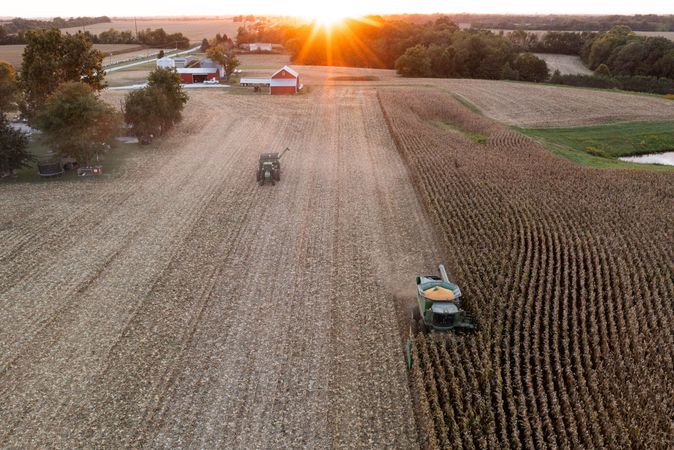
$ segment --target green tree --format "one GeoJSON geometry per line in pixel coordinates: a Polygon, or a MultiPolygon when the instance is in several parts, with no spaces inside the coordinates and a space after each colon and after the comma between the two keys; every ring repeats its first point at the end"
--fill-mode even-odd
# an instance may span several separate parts
{"type": "Polygon", "coordinates": [[[13,109],[15,104],[18,99],[19,92],[19,88],[14,67],[10,64],[0,60],[0,115],[13,109]]]}
{"type": "Polygon", "coordinates": [[[240,64],[240,62],[232,50],[227,50],[223,44],[218,44],[218,45],[208,48],[206,53],[209,58],[223,67],[226,81],[228,81],[231,75],[240,64]]]}
{"type": "Polygon", "coordinates": [[[34,117],[41,109],[49,95],[54,92],[61,83],[72,81],[88,84],[94,90],[101,90],[104,86],[104,72],[102,66],[103,54],[92,47],[92,43],[81,33],[73,35],[64,35],[57,29],[50,30],[31,30],[25,33],[27,44],[23,53],[23,60],[20,78],[25,98],[23,106],[24,113],[30,117],[34,117]]]}
{"type": "Polygon", "coordinates": [[[3,114],[0,114],[0,178],[13,175],[16,170],[27,166],[35,158],[27,151],[28,141],[28,137],[24,132],[12,128],[3,114]]]}
{"type": "Polygon", "coordinates": [[[431,64],[431,60],[427,48],[420,44],[417,45],[409,48],[395,61],[395,68],[398,74],[404,77],[428,77],[432,75],[431,64]]]}
{"type": "MultiPolygon", "coordinates": [[[[203,38],[200,49],[201,52],[206,52],[210,46],[210,45],[207,38],[203,38]]],[[[220,36],[219,33],[216,37],[216,41],[219,36],[220,36]]]]}
{"type": "Polygon", "coordinates": [[[518,55],[513,64],[513,69],[519,73],[519,79],[524,81],[539,82],[546,81],[549,77],[549,70],[545,61],[537,57],[531,53],[525,53],[518,55]]]}
{"type": "Polygon", "coordinates": [[[182,120],[182,111],[189,98],[180,85],[180,78],[173,70],[158,68],[151,72],[148,78],[148,88],[155,97],[155,103],[162,106],[156,111],[161,125],[158,134],[162,134],[169,129],[182,120]]]}
{"type": "Polygon", "coordinates": [[[161,135],[162,129],[162,114],[168,107],[166,97],[163,92],[156,87],[148,87],[142,89],[131,91],[126,97],[124,111],[124,120],[130,126],[132,135],[136,136],[141,144],[149,144],[155,136],[161,135]]]}
{"type": "Polygon", "coordinates": [[[45,141],[49,145],[61,155],[73,157],[83,164],[90,164],[119,131],[119,114],[110,106],[98,98],[91,86],[81,82],[67,82],[59,86],[56,90],[47,100],[44,107],[36,118],[36,123],[39,129],[43,132],[45,141]]]}

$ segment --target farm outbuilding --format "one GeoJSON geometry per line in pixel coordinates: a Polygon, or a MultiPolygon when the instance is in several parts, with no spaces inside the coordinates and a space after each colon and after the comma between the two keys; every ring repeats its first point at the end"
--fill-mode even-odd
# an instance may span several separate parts
{"type": "Polygon", "coordinates": [[[253,52],[260,51],[264,51],[271,52],[273,49],[273,45],[270,43],[248,43],[246,44],[242,44],[242,47],[247,50],[253,52]]]}
{"type": "Polygon", "coordinates": [[[300,82],[300,77],[298,72],[286,65],[271,76],[270,83],[270,93],[273,95],[295,94],[303,87],[300,82]]]}
{"type": "Polygon", "coordinates": [[[221,69],[214,67],[210,68],[179,68],[175,70],[179,75],[182,83],[186,84],[201,83],[207,80],[215,79],[220,80],[221,76],[221,69]]]}
{"type": "Polygon", "coordinates": [[[175,60],[167,56],[165,56],[165,57],[157,59],[157,67],[166,69],[167,68],[175,68],[176,64],[175,60]]]}

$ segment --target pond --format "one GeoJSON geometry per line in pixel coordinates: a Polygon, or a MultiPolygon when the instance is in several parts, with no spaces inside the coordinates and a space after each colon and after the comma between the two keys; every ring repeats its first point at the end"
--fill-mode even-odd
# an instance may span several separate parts
{"type": "Polygon", "coordinates": [[[674,151],[669,151],[669,152],[646,154],[637,156],[623,157],[619,158],[620,160],[630,162],[648,164],[653,164],[670,165],[674,166],[674,151]]]}

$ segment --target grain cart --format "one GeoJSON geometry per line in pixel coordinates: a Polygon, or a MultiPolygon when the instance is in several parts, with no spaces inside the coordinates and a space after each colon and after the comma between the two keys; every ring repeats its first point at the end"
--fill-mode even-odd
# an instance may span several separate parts
{"type": "Polygon", "coordinates": [[[474,318],[467,312],[460,308],[461,292],[457,285],[449,281],[444,266],[440,264],[439,271],[441,276],[416,276],[417,292],[417,305],[413,309],[412,319],[414,324],[420,331],[435,330],[473,331],[477,328],[474,318]]]}
{"type": "Polygon", "coordinates": [[[257,181],[261,186],[265,184],[266,181],[270,181],[273,186],[276,181],[280,181],[281,171],[280,160],[285,153],[290,150],[287,148],[280,153],[260,153],[259,164],[256,174],[257,181]]]}

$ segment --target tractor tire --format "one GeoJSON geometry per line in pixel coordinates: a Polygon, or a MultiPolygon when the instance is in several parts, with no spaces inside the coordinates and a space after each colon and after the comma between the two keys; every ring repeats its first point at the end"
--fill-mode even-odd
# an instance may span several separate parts
{"type": "Polygon", "coordinates": [[[263,177],[262,172],[259,168],[256,172],[256,178],[257,182],[261,182],[263,181],[263,177]]]}
{"type": "Polygon", "coordinates": [[[272,172],[272,179],[276,181],[280,181],[280,170],[277,169],[272,172]]]}

